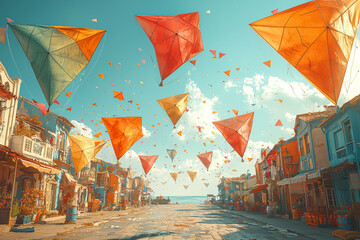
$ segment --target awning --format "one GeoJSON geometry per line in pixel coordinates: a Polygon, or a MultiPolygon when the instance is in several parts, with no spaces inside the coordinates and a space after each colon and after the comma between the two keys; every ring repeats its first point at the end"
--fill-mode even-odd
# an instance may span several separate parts
{"type": "Polygon", "coordinates": [[[265,189],[266,187],[267,189],[268,184],[263,184],[265,185],[261,185],[256,187],[249,192],[252,193],[253,193],[261,191],[265,189]]]}
{"type": "Polygon", "coordinates": [[[280,186],[290,184],[290,180],[292,180],[290,178],[286,178],[284,179],[283,179],[276,183],[280,186]]]}
{"type": "Polygon", "coordinates": [[[60,173],[60,169],[55,168],[51,166],[39,163],[26,160],[22,159],[19,159],[21,164],[25,167],[28,168],[33,168],[40,172],[50,174],[58,174],[60,173]]]}
{"type": "Polygon", "coordinates": [[[292,178],[291,179],[291,183],[295,183],[302,182],[306,181],[306,175],[308,174],[304,173],[301,173],[303,174],[299,174],[292,178]]]}
{"type": "Polygon", "coordinates": [[[319,169],[316,171],[312,173],[307,174],[307,179],[312,179],[319,178],[321,175],[321,171],[326,169],[324,168],[320,168],[322,169],[319,169]]]}

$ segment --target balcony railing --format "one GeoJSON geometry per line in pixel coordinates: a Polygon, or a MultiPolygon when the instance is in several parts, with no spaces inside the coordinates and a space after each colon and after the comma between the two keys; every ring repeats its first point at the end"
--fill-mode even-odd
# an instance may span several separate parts
{"type": "Polygon", "coordinates": [[[25,136],[12,136],[10,144],[10,146],[13,150],[25,155],[25,156],[37,159],[38,160],[48,162],[52,162],[53,160],[53,148],[49,143],[43,142],[37,142],[30,138],[25,136]]]}
{"type": "Polygon", "coordinates": [[[81,171],[80,177],[79,180],[80,184],[84,185],[93,184],[95,181],[95,172],[90,170],[83,170],[85,171],[81,171]]]}

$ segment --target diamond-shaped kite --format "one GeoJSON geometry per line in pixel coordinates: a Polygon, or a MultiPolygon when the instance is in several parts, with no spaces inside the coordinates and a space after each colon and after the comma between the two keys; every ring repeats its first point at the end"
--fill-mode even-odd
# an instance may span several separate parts
{"type": "Polygon", "coordinates": [[[273,48],[303,75],[308,81],[328,98],[332,102],[336,105],[338,101],[350,55],[356,34],[360,18],[360,1],[356,0],[343,0],[339,1],[329,0],[317,0],[305,3],[276,14],[250,24],[253,29],[273,48]]]}
{"type": "Polygon", "coordinates": [[[143,137],[142,126],[142,117],[119,117],[115,118],[101,118],[109,134],[116,157],[119,160],[130,148],[136,141],[143,137]]]}
{"type": "Polygon", "coordinates": [[[189,93],[184,93],[186,94],[181,94],[157,100],[158,102],[165,111],[174,125],[175,126],[178,121],[181,117],[185,111],[187,106],[189,93]]]}
{"type": "Polygon", "coordinates": [[[162,80],[159,86],[162,86],[163,80],[166,78],[183,64],[204,50],[201,35],[199,21],[199,16],[198,12],[191,13],[165,16],[136,16],[137,19],[154,46],[161,77],[162,80]]]}
{"type": "Polygon", "coordinates": [[[68,135],[71,152],[72,159],[76,173],[82,170],[96,155],[99,152],[106,142],[101,140],[98,140],[81,136],[77,135],[68,135]]]}
{"type": "Polygon", "coordinates": [[[212,151],[210,152],[206,152],[202,154],[197,155],[197,156],[205,166],[207,169],[208,170],[210,166],[212,159],[213,153],[212,151]]]}
{"type": "Polygon", "coordinates": [[[214,122],[213,123],[220,132],[224,137],[225,139],[242,158],[245,152],[248,142],[251,131],[253,120],[254,113],[252,112],[246,114],[227,119],[214,122]]]}
{"type": "Polygon", "coordinates": [[[157,159],[159,155],[145,156],[140,156],[139,154],[139,158],[141,162],[143,169],[145,173],[146,176],[147,174],[150,170],[154,164],[157,159]]]}

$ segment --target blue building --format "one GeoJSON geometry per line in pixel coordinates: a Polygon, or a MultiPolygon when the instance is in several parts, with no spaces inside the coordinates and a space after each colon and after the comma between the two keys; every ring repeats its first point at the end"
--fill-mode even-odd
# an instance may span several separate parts
{"type": "Polygon", "coordinates": [[[45,198],[46,207],[47,211],[58,210],[61,206],[59,196],[62,195],[60,186],[63,181],[64,173],[70,172],[69,149],[67,137],[70,131],[73,126],[70,121],[65,118],[50,111],[43,115],[40,110],[39,106],[35,103],[23,97],[19,97],[18,102],[14,135],[11,140],[11,147],[18,152],[19,152],[30,158],[34,159],[42,163],[59,167],[62,171],[58,174],[44,174],[43,181],[47,184],[44,184],[45,198]]]}
{"type": "Polygon", "coordinates": [[[359,147],[360,139],[360,95],[350,101],[344,104],[340,109],[338,108],[335,114],[334,114],[323,122],[320,127],[325,134],[327,151],[330,167],[328,171],[331,176],[334,188],[336,206],[352,206],[356,203],[360,203],[360,174],[359,170],[360,164],[360,151],[359,147]]]}

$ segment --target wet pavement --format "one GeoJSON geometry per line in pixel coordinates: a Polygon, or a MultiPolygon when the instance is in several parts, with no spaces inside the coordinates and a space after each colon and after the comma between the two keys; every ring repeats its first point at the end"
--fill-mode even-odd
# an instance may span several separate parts
{"type": "Polygon", "coordinates": [[[43,225],[38,227],[43,229],[35,235],[35,233],[8,233],[4,235],[0,234],[0,238],[5,237],[4,239],[50,239],[54,240],[65,239],[95,239],[130,240],[151,239],[151,240],[204,239],[218,240],[223,239],[227,240],[252,239],[300,239],[304,240],[309,239],[317,239],[307,237],[297,233],[291,232],[273,225],[237,214],[233,214],[228,210],[221,209],[216,206],[194,205],[163,205],[146,207],[123,211],[101,213],[92,218],[90,214],[87,219],[83,219],[81,224],[61,232],[56,232],[60,229],[51,228],[51,225],[43,225]],[[103,220],[99,220],[102,215],[103,220]],[[44,231],[47,227],[48,231],[44,231]]]}

